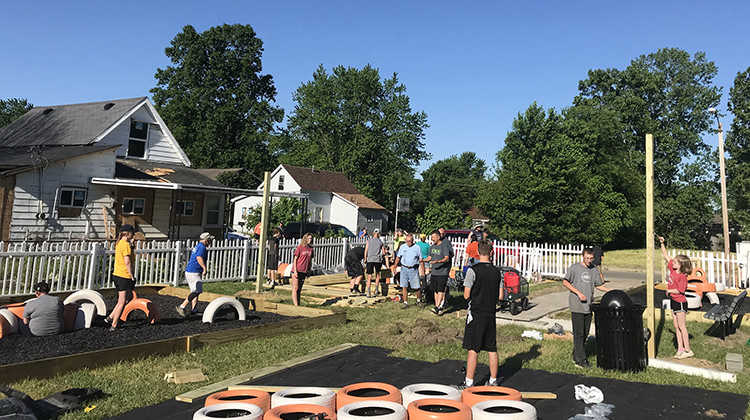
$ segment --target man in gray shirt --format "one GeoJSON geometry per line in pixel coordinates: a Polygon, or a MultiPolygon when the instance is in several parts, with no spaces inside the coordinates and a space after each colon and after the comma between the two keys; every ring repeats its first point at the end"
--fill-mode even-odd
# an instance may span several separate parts
{"type": "Polygon", "coordinates": [[[589,334],[592,317],[590,309],[590,305],[593,299],[595,288],[604,292],[610,291],[603,284],[596,268],[593,264],[594,253],[592,248],[584,248],[582,252],[582,262],[573,264],[567,271],[562,284],[570,290],[569,299],[569,306],[572,317],[572,331],[574,339],[573,358],[576,366],[584,368],[590,367],[585,350],[585,341],[589,334]]]}
{"type": "Polygon", "coordinates": [[[433,243],[429,250],[429,256],[423,261],[431,263],[431,284],[434,294],[435,306],[431,311],[439,316],[443,314],[445,297],[449,272],[451,268],[451,257],[453,253],[452,248],[449,241],[442,238],[439,231],[435,230],[431,235],[433,243]]]}
{"type": "Polygon", "coordinates": [[[26,303],[23,314],[23,325],[21,329],[24,335],[42,336],[47,335],[58,334],[63,331],[63,302],[57,297],[49,295],[49,285],[45,282],[36,283],[35,290],[36,298],[31,300],[26,303]]]}
{"type": "Polygon", "coordinates": [[[373,274],[374,272],[376,280],[375,289],[377,293],[379,287],[381,276],[380,272],[383,261],[384,245],[380,237],[380,231],[377,227],[373,232],[373,236],[368,239],[365,246],[365,255],[367,279],[367,297],[372,297],[371,283],[373,274]]]}

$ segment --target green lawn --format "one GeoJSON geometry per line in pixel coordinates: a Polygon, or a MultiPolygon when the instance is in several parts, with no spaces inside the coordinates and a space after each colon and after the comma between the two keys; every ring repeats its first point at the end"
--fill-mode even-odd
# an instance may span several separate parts
{"type": "MultiPolygon", "coordinates": [[[[388,302],[369,308],[353,308],[348,311],[348,321],[345,325],[308,331],[286,336],[253,340],[162,357],[155,357],[61,375],[51,379],[22,381],[10,385],[37,398],[71,387],[101,387],[110,397],[95,403],[96,407],[88,413],[81,412],[68,414],[63,419],[98,419],[116,415],[134,408],[157,403],[206,384],[169,384],[162,378],[169,371],[200,368],[208,377],[208,382],[212,383],[282,361],[347,342],[392,348],[395,356],[435,362],[446,358],[462,360],[466,357],[459,340],[436,344],[417,343],[398,331],[409,331],[416,322],[435,321],[439,327],[462,331],[465,320],[452,313],[438,318],[426,310],[413,307],[407,310],[400,309],[401,305],[388,302]]],[[[525,328],[522,324],[498,327],[500,358],[505,367],[519,367],[577,374],[583,373],[574,367],[570,359],[571,343],[557,340],[536,341],[519,337],[525,328]]],[[[719,382],[662,370],[652,369],[639,373],[614,372],[593,368],[585,373],[590,376],[663,384],[678,384],[714,390],[750,394],[750,374],[740,373],[736,384],[719,382]]],[[[721,346],[721,340],[706,337],[701,334],[709,324],[692,324],[688,326],[693,335],[691,343],[697,355],[717,364],[723,364],[725,354],[729,349],[721,346]]],[[[666,325],[658,343],[659,353],[665,355],[674,353],[672,325],[666,325]]],[[[206,292],[221,290],[230,294],[255,285],[251,283],[205,284],[206,292]]],[[[742,353],[745,361],[750,361],[750,347],[743,342],[727,340],[732,346],[731,351],[742,353]]],[[[465,307],[464,300],[455,293],[449,300],[456,307],[465,307]]],[[[275,291],[269,295],[282,300],[288,299],[288,292],[275,291]]],[[[750,337],[750,328],[744,326],[737,336],[750,337]]],[[[456,382],[462,378],[446,377],[446,383],[456,382]]],[[[480,362],[487,363],[486,354],[481,354],[480,362]]]]}

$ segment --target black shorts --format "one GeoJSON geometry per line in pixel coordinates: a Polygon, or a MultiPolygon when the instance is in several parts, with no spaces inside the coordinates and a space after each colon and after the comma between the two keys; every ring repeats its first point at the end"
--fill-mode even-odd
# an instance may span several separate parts
{"type": "Polygon", "coordinates": [[[296,273],[298,281],[300,284],[304,282],[304,280],[308,277],[308,273],[298,272],[296,273]]]}
{"type": "Polygon", "coordinates": [[[268,257],[266,262],[266,266],[268,270],[276,270],[278,267],[278,254],[268,254],[268,257]]]}
{"type": "Polygon", "coordinates": [[[345,262],[345,267],[348,275],[351,279],[364,275],[364,269],[360,261],[356,260],[354,261],[346,259],[345,262]]]}
{"type": "Polygon", "coordinates": [[[676,313],[681,312],[687,313],[688,311],[688,306],[687,302],[677,302],[671,299],[670,298],[670,303],[672,311],[676,313]]]}
{"type": "Polygon", "coordinates": [[[113,282],[117,291],[131,291],[134,289],[135,283],[132,279],[112,275],[113,282]]]}
{"type": "Polygon", "coordinates": [[[496,318],[492,316],[473,316],[471,321],[466,323],[463,342],[463,348],[467,350],[472,350],[476,352],[484,351],[493,352],[497,352],[496,333],[496,318]]]}
{"type": "Polygon", "coordinates": [[[382,265],[382,262],[367,262],[366,266],[366,272],[367,274],[371,274],[375,273],[378,274],[381,269],[382,265]]]}
{"type": "Polygon", "coordinates": [[[430,284],[431,282],[432,291],[436,293],[445,293],[447,285],[448,277],[447,275],[438,275],[432,274],[430,284]]]}

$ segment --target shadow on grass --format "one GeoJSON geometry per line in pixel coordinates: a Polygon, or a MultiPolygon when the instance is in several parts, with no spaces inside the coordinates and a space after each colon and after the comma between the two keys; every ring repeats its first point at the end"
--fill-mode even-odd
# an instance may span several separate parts
{"type": "Polygon", "coordinates": [[[507,358],[505,360],[499,367],[498,378],[498,383],[500,384],[505,380],[511,377],[521,369],[525,363],[534,359],[541,355],[540,351],[541,345],[535,343],[530,349],[526,351],[507,358]]]}

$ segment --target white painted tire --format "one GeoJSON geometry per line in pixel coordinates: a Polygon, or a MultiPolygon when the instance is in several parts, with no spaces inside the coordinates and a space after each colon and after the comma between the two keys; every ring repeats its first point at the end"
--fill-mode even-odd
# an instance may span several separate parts
{"type": "Polygon", "coordinates": [[[320,387],[294,387],[275,392],[271,397],[271,407],[275,408],[280,406],[298,404],[308,404],[319,405],[328,408],[335,413],[335,400],[336,394],[331,389],[320,387]]]}
{"type": "Polygon", "coordinates": [[[403,405],[393,402],[388,401],[370,400],[351,403],[339,408],[337,415],[337,420],[407,420],[407,410],[403,405]]]}
{"type": "Polygon", "coordinates": [[[204,407],[195,412],[193,416],[193,420],[214,420],[217,418],[226,418],[238,420],[258,420],[262,419],[263,413],[262,409],[256,405],[244,403],[223,403],[204,407]]]}
{"type": "Polygon", "coordinates": [[[23,322],[17,316],[7,309],[0,309],[0,315],[4,317],[7,321],[10,327],[10,334],[14,334],[19,332],[19,322],[23,322]]]}
{"type": "Polygon", "coordinates": [[[202,318],[202,323],[213,323],[216,312],[227,306],[233,307],[238,312],[239,320],[246,321],[246,315],[245,310],[240,302],[236,298],[226,297],[220,297],[211,301],[204,311],[202,318]]]}
{"type": "Polygon", "coordinates": [[[687,291],[685,294],[686,300],[687,298],[688,309],[697,309],[701,308],[702,304],[702,300],[700,296],[692,292],[687,291]]]}
{"type": "Polygon", "coordinates": [[[105,302],[103,296],[97,291],[89,289],[85,289],[73,293],[66,298],[63,303],[65,304],[72,303],[76,303],[80,301],[88,301],[92,303],[96,306],[96,311],[98,315],[103,316],[107,316],[107,310],[105,302]]]}
{"type": "Polygon", "coordinates": [[[431,398],[446,399],[456,401],[461,401],[461,391],[454,387],[439,384],[425,383],[419,383],[406,386],[401,390],[402,396],[402,404],[407,407],[411,402],[422,399],[431,398]]]}
{"type": "Polygon", "coordinates": [[[717,293],[713,292],[708,292],[704,294],[708,299],[710,303],[716,305],[716,304],[720,304],[720,301],[718,296],[717,293]]]}
{"type": "Polygon", "coordinates": [[[726,286],[722,283],[715,283],[716,288],[716,292],[722,292],[726,290],[726,286]]]}
{"type": "Polygon", "coordinates": [[[79,329],[90,328],[96,315],[96,305],[92,303],[82,303],[78,309],[74,326],[74,331],[79,329]]]}
{"type": "Polygon", "coordinates": [[[663,299],[662,304],[662,309],[669,310],[671,309],[671,299],[663,299]]]}
{"type": "Polygon", "coordinates": [[[537,412],[534,406],[525,402],[510,400],[489,400],[475,404],[472,408],[472,420],[537,420],[537,412]]]}

